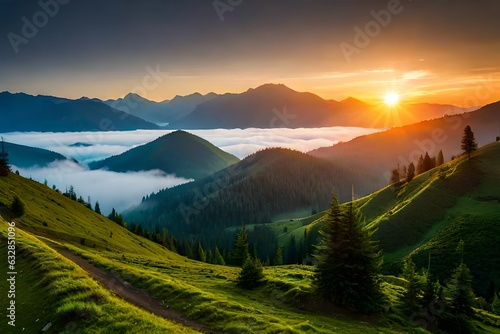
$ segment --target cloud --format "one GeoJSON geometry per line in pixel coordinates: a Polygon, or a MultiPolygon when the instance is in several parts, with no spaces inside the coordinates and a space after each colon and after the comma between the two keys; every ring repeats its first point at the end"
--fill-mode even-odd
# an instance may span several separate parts
{"type": "Polygon", "coordinates": [[[102,211],[107,216],[113,207],[119,212],[138,204],[143,196],[162,189],[172,187],[192,180],[179,178],[174,175],[168,175],[161,171],[157,170],[136,172],[120,173],[102,170],[89,170],[82,166],[71,161],[55,162],[44,168],[32,168],[24,169],[13,166],[13,170],[19,170],[20,174],[25,177],[29,177],[42,183],[47,179],[48,187],[54,185],[63,192],[73,184],[76,193],[87,201],[89,195],[93,206],[98,200],[102,211]]]}
{"type": "MultiPolygon", "coordinates": [[[[82,196],[86,200],[89,195],[93,205],[99,201],[102,212],[108,214],[113,207],[120,212],[139,203],[142,197],[153,192],[190,181],[173,175],[168,175],[158,170],[123,173],[100,170],[92,170],[68,160],[63,162],[55,162],[44,168],[16,168],[24,177],[30,177],[42,183],[47,180],[49,186],[56,185],[62,192],[72,184],[78,196],[82,196]]],[[[270,147],[284,147],[306,152],[321,147],[330,146],[340,141],[346,141],[358,136],[372,133],[379,130],[353,127],[329,127],[331,128],[267,129],[237,129],[192,130],[188,131],[205,139],[224,150],[242,159],[256,151],[270,147]]],[[[125,132],[37,133],[13,133],[3,134],[5,141],[48,149],[85,163],[119,154],[131,148],[145,144],[173,130],[138,130],[125,132]],[[69,146],[77,142],[91,144],[89,147],[75,147],[69,146]]]]}
{"type": "MultiPolygon", "coordinates": [[[[268,147],[283,147],[290,148],[305,152],[324,146],[330,146],[340,141],[347,141],[356,137],[379,131],[375,129],[354,127],[329,127],[325,128],[306,128],[290,129],[286,128],[268,129],[253,128],[243,129],[186,130],[207,140],[216,146],[242,159],[255,151],[268,147]]],[[[3,134],[6,141],[29,146],[39,147],[57,152],[83,163],[87,163],[122,153],[136,146],[145,144],[175,130],[137,130],[135,131],[85,132],[44,133],[34,132],[24,133],[18,132],[3,134]],[[88,147],[70,147],[76,142],[92,144],[88,147]]]]}

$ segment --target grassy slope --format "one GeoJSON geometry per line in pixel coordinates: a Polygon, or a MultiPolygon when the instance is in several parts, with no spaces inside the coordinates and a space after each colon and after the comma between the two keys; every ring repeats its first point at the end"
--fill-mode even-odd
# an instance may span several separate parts
{"type": "Polygon", "coordinates": [[[56,160],[66,160],[66,157],[58,153],[51,151],[43,149],[11,143],[4,142],[5,150],[8,154],[9,163],[16,166],[20,168],[26,168],[31,167],[35,165],[41,166],[45,166],[52,162],[56,160]]]}
{"type": "MultiPolygon", "coordinates": [[[[108,333],[195,333],[193,331],[153,315],[129,304],[113,296],[94,281],[80,268],[51,249],[39,239],[17,228],[16,239],[16,269],[18,273],[16,280],[16,328],[9,326],[6,321],[0,322],[0,332],[4,333],[23,332],[32,333],[39,332],[49,323],[53,324],[46,333],[59,333],[64,332],[73,333],[77,330],[81,333],[101,333],[104,327],[108,333]]],[[[7,223],[0,217],[0,237],[1,241],[0,248],[2,254],[7,254],[6,239],[7,223]]],[[[7,300],[2,297],[2,318],[6,319],[7,300]]],[[[7,280],[0,280],[1,291],[7,291],[7,280]]],[[[7,272],[6,261],[1,261],[0,269],[3,273],[7,272]]]]}
{"type": "Polygon", "coordinates": [[[115,171],[122,172],[142,170],[160,169],[168,173],[172,173],[182,177],[198,179],[209,175],[227,167],[239,161],[238,158],[218,148],[209,142],[199,137],[183,131],[177,131],[161,137],[149,143],[132,149],[124,153],[91,164],[91,168],[95,169],[105,167],[115,171]]]}
{"type": "MultiPolygon", "coordinates": [[[[498,287],[500,283],[498,272],[500,261],[496,255],[499,251],[500,237],[498,233],[500,226],[500,197],[497,192],[500,187],[500,143],[493,143],[480,148],[468,162],[463,156],[417,177],[410,183],[405,183],[398,186],[390,186],[356,201],[366,218],[367,227],[375,231],[374,238],[381,241],[387,269],[391,272],[398,270],[402,259],[411,253],[418,266],[427,267],[429,252],[431,253],[431,272],[444,279],[450,275],[451,271],[460,261],[460,254],[455,250],[459,241],[464,239],[465,245],[464,260],[475,274],[475,289],[484,294],[490,282],[494,281],[498,287]]],[[[321,226],[321,218],[306,227],[310,233],[315,233],[321,226]]]]}
{"type": "MultiPolygon", "coordinates": [[[[99,266],[117,274],[127,281],[147,290],[173,308],[209,325],[219,331],[227,333],[261,332],[272,333],[330,332],[349,333],[401,333],[401,327],[383,318],[359,318],[340,315],[330,316],[313,313],[297,308],[298,298],[311,288],[311,266],[291,266],[265,269],[270,282],[252,293],[235,287],[234,281],[239,269],[205,264],[190,260],[172,253],[153,243],[132,234],[117,225],[42,185],[11,174],[8,179],[0,178],[0,208],[4,217],[8,218],[9,212],[5,207],[12,199],[15,192],[26,202],[27,212],[17,223],[23,240],[20,247],[33,247],[34,252],[28,252],[20,258],[20,265],[35,270],[32,277],[20,278],[20,285],[35,287],[26,298],[37,305],[36,313],[41,314],[45,308],[52,316],[40,318],[42,322],[59,316],[64,319],[64,314],[82,314],[81,323],[88,321],[88,332],[94,332],[94,328],[112,326],[104,332],[121,331],[128,325],[132,332],[135,327],[129,321],[143,319],[139,328],[149,328],[145,332],[154,332],[149,318],[138,313],[134,316],[130,315],[132,309],[127,304],[116,301],[72,264],[55,253],[41,241],[49,238],[87,258],[99,266]],[[56,279],[61,279],[48,287],[49,296],[37,282],[56,279]],[[59,304],[50,302],[64,295],[59,304]],[[93,293],[98,295],[98,302],[93,302],[93,293]],[[112,321],[113,315],[118,313],[124,316],[116,315],[118,321],[112,321]],[[56,286],[64,290],[56,290],[56,286]]],[[[171,324],[163,322],[156,325],[168,328],[171,324]]],[[[64,320],[59,326],[66,326],[64,320]]]]}

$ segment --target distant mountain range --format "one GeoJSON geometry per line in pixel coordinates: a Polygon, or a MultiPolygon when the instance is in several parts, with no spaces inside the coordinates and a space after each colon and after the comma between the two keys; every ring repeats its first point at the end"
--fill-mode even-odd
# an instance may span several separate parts
{"type": "Polygon", "coordinates": [[[106,100],[105,103],[114,108],[125,112],[153,123],[162,124],[171,123],[189,114],[200,104],[211,100],[218,96],[217,94],[213,93],[202,95],[199,93],[195,93],[185,96],[175,96],[172,100],[168,100],[160,102],[156,102],[148,100],[136,94],[130,93],[123,98],[112,100],[106,100]]]}
{"type": "Polygon", "coordinates": [[[146,129],[158,129],[160,126],[113,108],[98,100],[85,98],[73,100],[44,96],[33,96],[22,93],[11,94],[3,91],[0,95],[0,116],[2,120],[0,124],[0,132],[27,131],[39,131],[43,132],[52,131],[62,132],[69,131],[102,131],[146,129]]]}
{"type": "Polygon", "coordinates": [[[338,165],[355,169],[361,174],[366,176],[365,183],[370,183],[373,191],[387,185],[389,181],[389,172],[399,164],[401,168],[411,162],[416,163],[420,155],[425,155],[426,150],[432,156],[436,156],[441,149],[447,162],[453,156],[461,153],[461,140],[465,126],[470,125],[479,144],[484,145],[494,141],[496,137],[500,135],[500,101],[486,106],[476,111],[431,120],[391,129],[383,132],[358,137],[350,141],[314,150],[308,153],[314,156],[328,159],[338,165]]]}
{"type": "MultiPolygon", "coordinates": [[[[63,161],[68,159],[64,156],[55,152],[43,149],[21,145],[16,144],[7,142],[3,142],[5,150],[8,154],[9,164],[13,165],[20,168],[28,168],[36,166],[40,167],[44,167],[51,163],[55,161],[63,161]]],[[[1,143],[0,145],[0,151],[1,149],[1,143]]]]}
{"type": "Polygon", "coordinates": [[[192,134],[182,131],[175,131],[144,145],[129,150],[119,155],[89,164],[91,169],[96,169],[105,168],[113,171],[120,172],[148,170],[159,169],[169,174],[174,174],[179,177],[198,179],[205,177],[229,166],[239,161],[238,158],[222,150],[205,140],[192,134]]]}
{"type": "Polygon", "coordinates": [[[446,114],[453,114],[460,113],[467,110],[450,105],[428,104],[420,104],[404,105],[395,110],[385,106],[376,106],[368,104],[353,98],[349,98],[340,102],[332,100],[325,100],[309,92],[300,93],[280,84],[267,84],[240,94],[224,94],[204,103],[199,104],[193,112],[170,125],[175,128],[200,129],[229,128],[271,128],[284,127],[289,128],[339,126],[353,126],[379,128],[385,128],[409,124],[420,121],[444,116],[446,114]]]}
{"type": "Polygon", "coordinates": [[[395,109],[384,106],[371,105],[350,97],[342,101],[326,100],[311,93],[295,91],[281,84],[266,84],[242,93],[218,95],[214,93],[203,95],[196,93],[186,96],[177,96],[170,101],[154,102],[132,93],[120,99],[103,101],[84,97],[76,100],[47,96],[33,96],[22,93],[13,94],[8,92],[0,93],[0,115],[4,121],[0,124],[0,132],[23,131],[96,131],[150,129],[157,129],[168,124],[169,129],[205,129],[228,128],[285,128],[341,126],[353,126],[379,128],[399,126],[462,112],[470,110],[448,105],[428,104],[403,105],[395,109]]]}

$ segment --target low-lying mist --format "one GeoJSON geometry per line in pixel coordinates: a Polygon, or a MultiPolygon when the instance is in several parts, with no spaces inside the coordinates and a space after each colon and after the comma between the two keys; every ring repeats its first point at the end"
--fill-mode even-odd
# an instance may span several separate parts
{"type": "Polygon", "coordinates": [[[191,180],[177,177],[174,175],[168,175],[161,171],[157,170],[135,172],[121,173],[103,170],[90,170],[69,160],[55,162],[46,167],[41,168],[37,167],[25,169],[13,166],[13,171],[18,170],[22,176],[44,183],[46,179],[48,187],[56,186],[61,192],[65,192],[72,184],[77,195],[82,197],[87,202],[90,195],[93,209],[96,201],[99,201],[101,211],[104,215],[108,215],[113,207],[119,212],[139,203],[142,197],[156,191],[191,181],[191,180]]]}

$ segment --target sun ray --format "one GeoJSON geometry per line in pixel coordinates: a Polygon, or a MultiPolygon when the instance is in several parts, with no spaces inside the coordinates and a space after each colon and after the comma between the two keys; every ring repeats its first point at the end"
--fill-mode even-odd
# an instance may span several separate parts
{"type": "Polygon", "coordinates": [[[400,96],[397,92],[391,91],[392,92],[387,92],[384,97],[384,101],[387,106],[392,107],[396,106],[399,104],[400,100],[400,96]]]}

